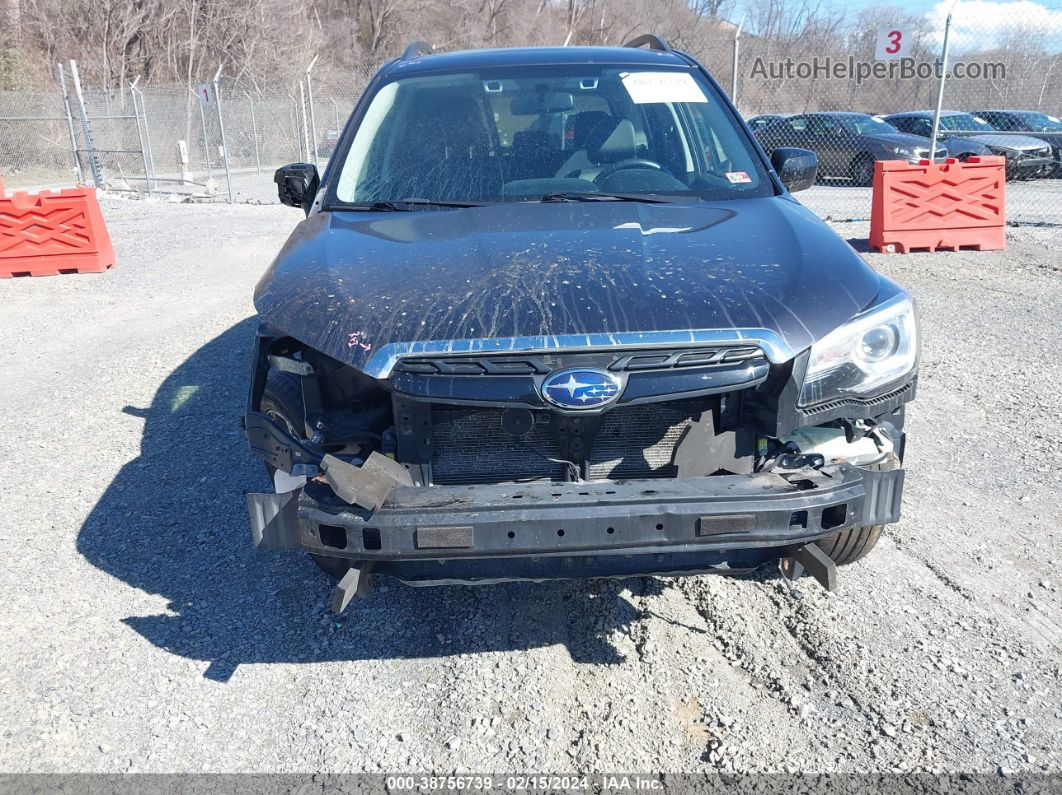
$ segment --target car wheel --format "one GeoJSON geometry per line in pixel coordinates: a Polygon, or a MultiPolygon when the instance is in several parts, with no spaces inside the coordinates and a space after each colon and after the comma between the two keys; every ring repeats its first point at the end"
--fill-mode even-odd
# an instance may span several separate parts
{"type": "MultiPolygon", "coordinates": [[[[854,562],[869,554],[880,538],[885,525],[875,525],[850,528],[821,539],[816,542],[820,549],[838,565],[846,565],[854,562]]],[[[893,455],[882,463],[863,467],[865,469],[878,471],[891,470],[899,467],[899,460],[893,455]]]]}
{"type": "Polygon", "coordinates": [[[864,187],[872,185],[874,172],[874,158],[865,152],[857,156],[853,162],[850,169],[851,179],[855,185],[864,187]]]}
{"type": "MultiPolygon", "coordinates": [[[[303,416],[303,407],[301,385],[298,377],[272,369],[268,375],[266,384],[260,404],[261,412],[285,428],[289,433],[299,439],[303,436],[299,418],[303,416]]],[[[319,568],[333,578],[340,579],[351,566],[350,560],[310,553],[310,557],[319,568]]],[[[271,465],[265,464],[271,482],[276,470],[271,465]]]]}

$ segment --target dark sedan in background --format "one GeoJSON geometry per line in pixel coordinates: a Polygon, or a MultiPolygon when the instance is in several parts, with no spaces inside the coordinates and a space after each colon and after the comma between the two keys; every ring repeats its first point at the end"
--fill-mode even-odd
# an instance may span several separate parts
{"type": "MultiPolygon", "coordinates": [[[[939,135],[940,141],[946,146],[956,138],[981,145],[988,149],[990,154],[1000,155],[1006,158],[1007,178],[1025,179],[1045,175],[1053,169],[1054,161],[1051,147],[1046,141],[1027,136],[1003,135],[983,118],[974,114],[950,110],[941,112],[939,135]]],[[[931,134],[933,111],[916,111],[887,116],[884,120],[900,129],[920,129],[927,139],[931,134]]]]}
{"type": "MultiPolygon", "coordinates": [[[[947,151],[947,156],[965,162],[970,156],[984,156],[994,154],[992,149],[976,140],[963,136],[945,136],[943,128],[938,138],[938,145],[944,146],[947,151]]],[[[920,113],[914,114],[901,113],[884,116],[885,120],[902,132],[923,137],[927,142],[931,139],[932,127],[932,116],[926,117],[920,113]]]]}
{"type": "MultiPolygon", "coordinates": [[[[814,151],[819,155],[819,176],[829,179],[845,179],[864,186],[872,184],[875,160],[901,160],[916,162],[930,158],[929,143],[923,138],[903,133],[879,118],[860,113],[834,112],[830,113],[810,113],[792,116],[774,123],[754,133],[769,154],[778,147],[798,147],[814,151]]],[[[947,156],[946,148],[939,146],[936,153],[937,159],[947,156]]]]}
{"type": "Polygon", "coordinates": [[[756,132],[766,128],[771,125],[788,117],[791,114],[762,114],[748,119],[746,123],[751,131],[756,132]]]}
{"type": "Polygon", "coordinates": [[[1054,162],[1050,175],[1054,177],[1062,177],[1062,120],[1040,111],[1002,110],[986,110],[974,112],[1000,131],[1013,132],[1027,132],[1032,137],[1045,141],[1051,145],[1054,162]]]}

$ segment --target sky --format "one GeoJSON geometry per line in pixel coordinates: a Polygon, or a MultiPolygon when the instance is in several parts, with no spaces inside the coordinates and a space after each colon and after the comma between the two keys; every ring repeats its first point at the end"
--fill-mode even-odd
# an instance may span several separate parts
{"type": "MultiPolygon", "coordinates": [[[[957,52],[967,49],[979,49],[992,46],[999,35],[1015,28],[1039,31],[1054,48],[1062,52],[1062,0],[944,0],[930,2],[926,0],[824,0],[824,5],[857,13],[863,9],[884,6],[896,6],[910,12],[923,13],[932,19],[941,37],[949,8],[952,12],[951,46],[957,52]]],[[[740,7],[731,16],[736,20],[742,15],[740,7]]]]}
{"type": "MultiPolygon", "coordinates": [[[[997,36],[1015,28],[1042,32],[1047,39],[1055,44],[1056,49],[1062,50],[1062,0],[1055,3],[1037,2],[1033,0],[957,0],[952,11],[951,46],[958,51],[965,49],[979,49],[985,45],[990,45],[997,36]]],[[[942,32],[949,8],[953,5],[952,0],[946,0],[932,6],[928,14],[942,32]]]]}

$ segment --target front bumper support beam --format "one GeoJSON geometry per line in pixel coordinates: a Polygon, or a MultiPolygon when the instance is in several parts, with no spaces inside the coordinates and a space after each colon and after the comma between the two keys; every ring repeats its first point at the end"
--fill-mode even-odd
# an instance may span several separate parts
{"type": "Polygon", "coordinates": [[[294,520],[290,510],[275,514],[285,526],[260,534],[259,546],[301,546],[314,554],[376,564],[376,571],[411,581],[465,582],[581,576],[603,576],[726,567],[757,565],[754,553],[764,552],[764,560],[794,557],[793,551],[846,528],[898,521],[904,470],[874,471],[841,464],[788,473],[613,481],[418,487],[395,485],[377,511],[367,511],[341,501],[323,481],[310,481],[300,494],[294,520]]]}

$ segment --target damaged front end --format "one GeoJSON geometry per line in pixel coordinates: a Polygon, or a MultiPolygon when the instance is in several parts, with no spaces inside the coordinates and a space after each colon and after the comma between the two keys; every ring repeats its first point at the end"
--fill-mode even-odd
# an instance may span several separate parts
{"type": "Polygon", "coordinates": [[[808,571],[826,587],[834,585],[833,561],[815,544],[852,528],[867,528],[898,521],[903,477],[903,406],[915,394],[913,367],[871,397],[852,395],[807,406],[801,401],[816,366],[834,380],[853,376],[822,368],[831,351],[786,352],[774,341],[731,332],[680,344],[664,335],[648,335],[602,347],[553,347],[517,340],[465,341],[444,351],[391,349],[373,373],[344,364],[263,325],[255,341],[253,380],[243,425],[251,446],[274,474],[276,493],[247,495],[255,543],[260,547],[305,549],[340,580],[333,606],[338,610],[370,587],[373,570],[413,584],[470,583],[567,578],[741,572],[778,560],[786,577],[808,571]]]}

